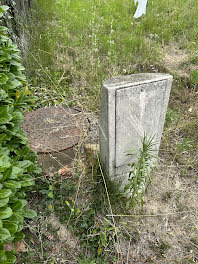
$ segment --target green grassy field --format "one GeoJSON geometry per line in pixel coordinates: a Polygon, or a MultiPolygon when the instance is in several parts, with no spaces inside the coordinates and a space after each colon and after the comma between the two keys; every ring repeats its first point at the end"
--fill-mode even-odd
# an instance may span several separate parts
{"type": "Polygon", "coordinates": [[[116,191],[117,187],[107,181],[106,189],[97,158],[90,160],[79,157],[72,168],[72,178],[54,174],[41,175],[30,197],[30,205],[40,212],[38,219],[27,223],[26,236],[25,240],[27,251],[18,256],[18,264],[27,263],[44,264],[64,263],[77,264],[131,264],[135,263],[172,264],[181,264],[198,263],[197,249],[198,245],[197,208],[198,140],[198,106],[197,102],[198,74],[198,1],[192,0],[148,0],[147,14],[136,21],[133,17],[136,8],[133,0],[58,0],[54,1],[42,0],[35,0],[32,9],[32,22],[27,28],[29,43],[24,62],[31,89],[39,98],[35,107],[60,104],[80,106],[84,111],[90,112],[97,117],[99,111],[100,93],[103,80],[113,76],[131,74],[141,72],[167,72],[173,74],[174,79],[160,151],[160,160],[158,168],[152,173],[153,180],[144,197],[144,206],[135,211],[127,206],[127,201],[116,191]],[[113,213],[113,217],[108,216],[113,213]]]}
{"type": "MultiPolygon", "coordinates": [[[[30,40],[29,52],[25,62],[27,71],[35,80],[35,85],[41,81],[49,93],[53,94],[55,88],[60,94],[58,102],[64,96],[72,101],[75,94],[79,103],[79,97],[87,101],[87,97],[89,97],[89,108],[95,111],[94,106],[98,106],[98,97],[100,93],[101,84],[104,79],[113,76],[127,74],[142,71],[156,71],[160,68],[163,55],[163,47],[170,45],[174,43],[178,49],[186,51],[189,57],[184,63],[189,64],[198,64],[198,58],[197,50],[198,32],[197,21],[198,5],[197,1],[191,0],[187,0],[149,1],[146,15],[136,21],[133,17],[135,10],[135,6],[132,0],[119,1],[115,0],[108,1],[104,0],[76,0],[70,1],[62,0],[58,1],[36,0],[33,12],[33,26],[29,32],[30,40]]],[[[171,45],[167,52],[173,53],[171,45]]]]}

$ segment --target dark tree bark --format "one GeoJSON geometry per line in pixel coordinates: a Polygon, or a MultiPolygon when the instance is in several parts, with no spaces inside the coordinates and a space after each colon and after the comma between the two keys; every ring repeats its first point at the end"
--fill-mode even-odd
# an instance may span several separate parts
{"type": "Polygon", "coordinates": [[[4,17],[4,24],[9,30],[10,37],[13,41],[17,42],[22,52],[24,49],[26,44],[23,43],[27,43],[27,39],[24,33],[24,28],[23,23],[27,24],[30,18],[31,6],[32,0],[1,0],[2,4],[9,6],[9,9],[7,13],[4,17]]]}

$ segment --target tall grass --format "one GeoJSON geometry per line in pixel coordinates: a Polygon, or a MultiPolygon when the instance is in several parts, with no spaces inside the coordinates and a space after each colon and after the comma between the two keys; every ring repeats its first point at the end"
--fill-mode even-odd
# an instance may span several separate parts
{"type": "Polygon", "coordinates": [[[30,29],[30,53],[27,57],[26,62],[26,67],[30,76],[35,76],[44,83],[57,82],[61,87],[72,86],[78,94],[84,97],[89,96],[90,98],[98,97],[100,85],[103,79],[109,77],[120,74],[133,73],[137,70],[137,64],[146,65],[156,63],[160,63],[160,57],[157,49],[171,42],[177,42],[180,48],[187,48],[192,54],[197,52],[198,29],[197,24],[198,1],[190,0],[166,0],[148,1],[147,15],[136,21],[133,17],[136,8],[133,0],[64,0],[51,1],[45,0],[35,0],[32,12],[33,21],[33,25],[30,29]]]}

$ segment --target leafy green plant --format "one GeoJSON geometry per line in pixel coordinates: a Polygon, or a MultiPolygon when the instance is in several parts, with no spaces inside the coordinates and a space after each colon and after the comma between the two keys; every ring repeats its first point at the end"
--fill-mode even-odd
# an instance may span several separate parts
{"type": "Polygon", "coordinates": [[[150,175],[150,171],[154,166],[154,159],[157,158],[154,152],[153,146],[157,144],[154,141],[153,143],[154,137],[150,137],[148,138],[145,134],[142,141],[142,148],[139,149],[139,155],[132,153],[126,154],[128,155],[132,155],[137,157],[137,161],[135,163],[129,164],[130,168],[128,183],[125,187],[125,190],[130,193],[129,194],[130,198],[128,204],[129,205],[132,201],[132,203],[135,209],[139,203],[143,206],[143,197],[145,190],[146,187],[149,181],[151,180],[150,175]]]}
{"type": "Polygon", "coordinates": [[[176,147],[176,151],[177,153],[180,152],[184,152],[188,150],[192,147],[192,143],[189,139],[185,138],[184,138],[182,142],[177,143],[176,147]]]}
{"type": "Polygon", "coordinates": [[[89,260],[84,258],[85,259],[79,259],[78,262],[80,264],[95,264],[97,263],[93,260],[89,260]]]}
{"type": "Polygon", "coordinates": [[[178,113],[177,108],[172,109],[168,108],[166,115],[165,126],[164,124],[165,128],[168,128],[174,121],[176,124],[177,125],[178,124],[180,116],[178,113]]]}
{"type": "MultiPolygon", "coordinates": [[[[4,244],[17,241],[23,239],[23,235],[22,231],[23,227],[24,217],[32,218],[36,216],[36,212],[26,208],[27,204],[25,190],[28,187],[33,185],[34,181],[32,175],[39,171],[35,161],[36,157],[35,153],[31,151],[27,145],[27,139],[21,127],[23,120],[23,110],[32,102],[33,97],[29,96],[29,92],[27,86],[23,88],[26,84],[26,79],[22,72],[24,69],[20,62],[19,50],[17,48],[6,34],[7,28],[0,25],[0,263],[15,263],[16,259],[12,253],[5,252],[4,248],[4,244]]],[[[2,20],[3,14],[8,8],[7,6],[0,6],[0,17],[2,20]]]]}
{"type": "Polygon", "coordinates": [[[190,77],[191,81],[192,84],[197,85],[198,83],[198,70],[193,70],[191,73],[190,77]]]}

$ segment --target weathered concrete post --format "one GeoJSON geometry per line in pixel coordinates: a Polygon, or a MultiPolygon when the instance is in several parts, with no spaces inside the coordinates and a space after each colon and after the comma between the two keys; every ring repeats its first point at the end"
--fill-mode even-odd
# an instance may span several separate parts
{"type": "Polygon", "coordinates": [[[145,133],[148,136],[154,136],[154,140],[159,143],[155,146],[157,152],[158,152],[164,124],[169,98],[172,82],[172,76],[167,74],[141,73],[143,74],[137,74],[110,79],[105,81],[103,87],[101,99],[100,124],[100,155],[102,166],[106,174],[112,179],[121,179],[125,181],[127,176],[128,164],[134,161],[131,156],[127,156],[127,150],[134,149],[139,149],[141,146],[141,141],[145,133]]]}

